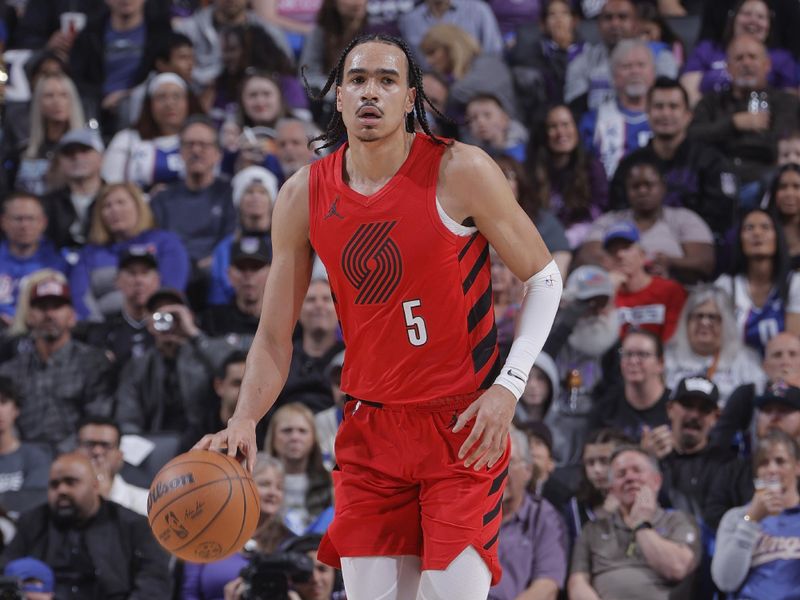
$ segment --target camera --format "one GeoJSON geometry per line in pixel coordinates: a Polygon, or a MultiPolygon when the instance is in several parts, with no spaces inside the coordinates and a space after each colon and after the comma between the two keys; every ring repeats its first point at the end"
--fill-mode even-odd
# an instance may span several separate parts
{"type": "Polygon", "coordinates": [[[156,331],[164,333],[172,331],[176,325],[176,320],[174,314],[167,312],[155,312],[152,317],[153,321],[153,326],[156,331]]]}
{"type": "Polygon", "coordinates": [[[314,568],[314,562],[307,555],[296,552],[278,552],[267,555],[255,553],[250,562],[240,573],[245,585],[243,600],[288,600],[288,594],[290,582],[303,583],[310,581],[314,568]]]}
{"type": "Polygon", "coordinates": [[[25,595],[20,586],[18,579],[14,577],[0,577],[0,600],[25,600],[25,595]]]}

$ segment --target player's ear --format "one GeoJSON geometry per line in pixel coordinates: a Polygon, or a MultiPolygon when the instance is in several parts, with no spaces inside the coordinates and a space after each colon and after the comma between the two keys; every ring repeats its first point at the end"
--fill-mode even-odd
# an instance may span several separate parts
{"type": "Polygon", "coordinates": [[[341,113],[342,111],[341,89],[341,86],[336,86],[335,90],[336,100],[336,110],[341,113]]]}
{"type": "Polygon", "coordinates": [[[415,87],[409,87],[407,95],[405,110],[406,113],[409,114],[413,111],[416,98],[417,90],[415,87]]]}

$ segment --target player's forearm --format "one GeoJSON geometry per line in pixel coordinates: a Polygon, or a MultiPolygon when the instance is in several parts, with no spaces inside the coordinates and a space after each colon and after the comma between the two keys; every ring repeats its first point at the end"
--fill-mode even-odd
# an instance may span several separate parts
{"type": "Polygon", "coordinates": [[[273,405],[284,385],[289,371],[292,353],[292,345],[290,340],[288,344],[278,343],[259,332],[254,339],[247,357],[245,372],[240,391],[239,397],[233,417],[239,419],[249,419],[256,423],[264,416],[273,405]]]}
{"type": "Polygon", "coordinates": [[[682,579],[688,575],[693,565],[693,552],[684,545],[673,542],[662,537],[653,529],[640,530],[636,535],[636,542],[639,546],[648,564],[662,576],[670,580],[675,581],[682,579]]]}

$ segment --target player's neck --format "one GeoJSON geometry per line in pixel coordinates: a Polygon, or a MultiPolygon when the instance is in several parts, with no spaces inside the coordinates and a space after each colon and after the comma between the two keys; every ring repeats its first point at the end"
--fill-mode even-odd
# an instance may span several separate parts
{"type": "Polygon", "coordinates": [[[402,166],[409,154],[415,136],[400,129],[396,135],[394,134],[384,139],[372,142],[363,142],[353,137],[345,156],[344,175],[346,183],[355,190],[365,195],[369,195],[376,192],[392,178],[402,166]]]}

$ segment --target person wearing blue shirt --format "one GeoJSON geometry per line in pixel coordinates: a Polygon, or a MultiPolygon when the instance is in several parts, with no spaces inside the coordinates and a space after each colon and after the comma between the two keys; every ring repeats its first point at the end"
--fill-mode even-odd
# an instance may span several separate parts
{"type": "Polygon", "coordinates": [[[11,323],[15,313],[20,283],[25,276],[44,268],[50,268],[68,274],[68,265],[51,241],[43,237],[48,223],[40,198],[29,194],[20,192],[9,195],[3,203],[2,222],[2,231],[5,238],[0,244],[0,320],[7,325],[11,323]]]}

